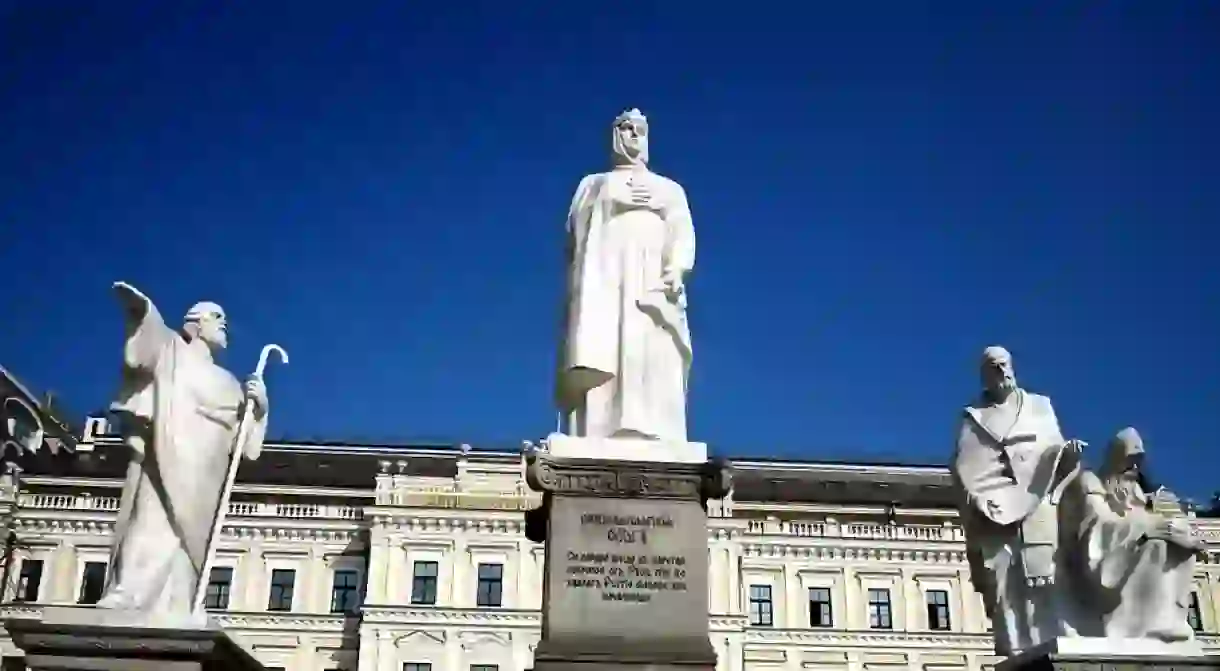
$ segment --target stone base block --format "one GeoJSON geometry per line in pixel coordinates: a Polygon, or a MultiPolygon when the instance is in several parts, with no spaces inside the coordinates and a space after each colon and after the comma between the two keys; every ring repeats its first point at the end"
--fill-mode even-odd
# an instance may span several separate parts
{"type": "Polygon", "coordinates": [[[535,651],[533,671],[626,671],[630,670],[649,671],[715,671],[717,656],[707,636],[661,640],[642,640],[608,636],[591,636],[586,638],[579,637],[541,641],[535,651]]]}
{"type": "Polygon", "coordinates": [[[683,462],[559,456],[553,450],[527,455],[527,479],[533,489],[544,492],[543,506],[527,514],[527,536],[546,541],[541,640],[535,650],[533,671],[714,671],[717,659],[708,635],[708,558],[706,500],[725,496],[731,486],[730,466],[718,461],[683,462]]]}
{"type": "Polygon", "coordinates": [[[218,628],[178,629],[163,627],[139,627],[116,625],[51,623],[27,619],[9,619],[4,625],[15,645],[24,651],[26,668],[37,671],[265,671],[263,666],[218,628]]]}
{"type": "Polygon", "coordinates": [[[1116,639],[1081,637],[1063,637],[998,663],[995,671],[1201,671],[1205,669],[1220,669],[1220,657],[1203,655],[1200,644],[1196,641],[1168,643],[1158,640],[1136,639],[1116,639]]]}
{"type": "Polygon", "coordinates": [[[702,464],[709,459],[706,443],[688,442],[669,442],[638,438],[599,438],[575,437],[556,433],[547,438],[547,450],[550,456],[559,459],[593,459],[630,462],[658,462],[688,464],[702,464]]]}

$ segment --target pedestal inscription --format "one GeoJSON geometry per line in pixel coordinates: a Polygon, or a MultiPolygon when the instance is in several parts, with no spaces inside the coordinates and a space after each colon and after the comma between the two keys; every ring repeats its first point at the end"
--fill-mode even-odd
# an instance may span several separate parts
{"type": "Polygon", "coordinates": [[[721,463],[687,464],[607,461],[586,459],[556,459],[542,453],[531,455],[528,474],[531,486],[545,492],[543,508],[533,512],[533,539],[547,541],[542,638],[535,656],[536,669],[581,663],[591,669],[611,664],[714,666],[716,657],[708,638],[708,567],[706,499],[726,495],[729,486],[727,467],[721,463]]]}
{"type": "Polygon", "coordinates": [[[646,638],[661,634],[674,635],[675,618],[670,613],[707,611],[707,568],[706,517],[697,502],[655,502],[643,500],[560,497],[552,503],[550,526],[551,563],[548,577],[550,629],[552,633],[606,630],[627,638],[646,638]]]}

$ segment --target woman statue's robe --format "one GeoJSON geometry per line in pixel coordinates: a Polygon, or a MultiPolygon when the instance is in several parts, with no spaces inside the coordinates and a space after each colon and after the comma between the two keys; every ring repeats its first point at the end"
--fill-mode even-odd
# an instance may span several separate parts
{"type": "Polygon", "coordinates": [[[693,268],[695,241],[689,205],[682,186],[639,165],[625,165],[610,172],[586,176],[579,185],[568,214],[568,287],[564,336],[556,395],[560,411],[566,415],[568,435],[592,437],[641,437],[671,441],[686,441],[686,382],[692,355],[684,301],[664,291],[663,277],[666,272],[687,272],[693,268]],[[649,189],[654,201],[645,206],[631,204],[631,182],[649,189]]]}
{"type": "MultiPolygon", "coordinates": [[[[245,404],[245,393],[237,378],[212,361],[206,350],[190,346],[180,334],[168,328],[151,301],[141,321],[130,325],[125,347],[123,383],[118,400],[110,408],[118,415],[131,453],[116,526],[104,596],[97,607],[179,616],[193,614],[195,592],[205,564],[208,544],[245,404]]],[[[258,458],[268,418],[265,412],[260,419],[251,418],[247,441],[240,448],[248,459],[258,458]]]]}

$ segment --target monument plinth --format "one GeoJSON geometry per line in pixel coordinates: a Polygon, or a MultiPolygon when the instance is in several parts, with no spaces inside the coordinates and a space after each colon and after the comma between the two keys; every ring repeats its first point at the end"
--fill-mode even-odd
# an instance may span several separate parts
{"type": "Polygon", "coordinates": [[[43,620],[11,619],[3,623],[15,645],[25,652],[24,665],[32,671],[222,671],[264,671],[264,667],[213,623],[201,627],[188,623],[161,621],[154,624],[128,621],[105,609],[73,607],[46,608],[43,620]]]}
{"type": "MultiPolygon", "coordinates": [[[[702,445],[691,445],[675,453],[690,458],[702,452],[702,461],[629,461],[578,455],[581,444],[591,449],[615,439],[588,439],[557,435],[548,440],[561,453],[536,451],[528,456],[527,478],[531,487],[544,493],[542,508],[529,512],[531,540],[546,542],[543,599],[542,638],[535,652],[534,671],[585,669],[592,671],[628,668],[669,669],[716,668],[716,655],[710,643],[708,627],[708,560],[706,500],[725,496],[732,485],[726,463],[707,459],[702,445]]],[[[661,459],[670,454],[654,444],[652,453],[661,459]]]]}
{"type": "Polygon", "coordinates": [[[1152,639],[1124,639],[1097,637],[1060,637],[1002,661],[996,667],[996,671],[1197,671],[1220,668],[1220,658],[1203,655],[1198,640],[1167,642],[1152,639]]]}

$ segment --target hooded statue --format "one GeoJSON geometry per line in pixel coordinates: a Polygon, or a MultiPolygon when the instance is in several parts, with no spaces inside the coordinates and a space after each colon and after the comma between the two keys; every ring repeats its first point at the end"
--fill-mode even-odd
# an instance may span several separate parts
{"type": "Polygon", "coordinates": [[[694,266],[695,238],[689,206],[682,186],[648,169],[648,123],[636,108],[617,116],[612,129],[613,170],[586,176],[578,186],[567,217],[567,299],[555,397],[568,435],[586,437],[628,437],[684,442],[686,438],[686,387],[692,352],[686,316],[685,276],[694,266]]]}
{"type": "Polygon", "coordinates": [[[1150,491],[1144,472],[1145,451],[1142,439],[1134,428],[1123,429],[1111,440],[1103,467],[1097,473],[1085,472],[1071,498],[1069,514],[1078,527],[1078,562],[1088,603],[1100,620],[1100,630],[1091,634],[1119,638],[1152,638],[1167,642],[1192,641],[1194,631],[1186,624],[1195,556],[1202,543],[1185,519],[1167,517],[1153,509],[1155,491],[1150,491]]]}

